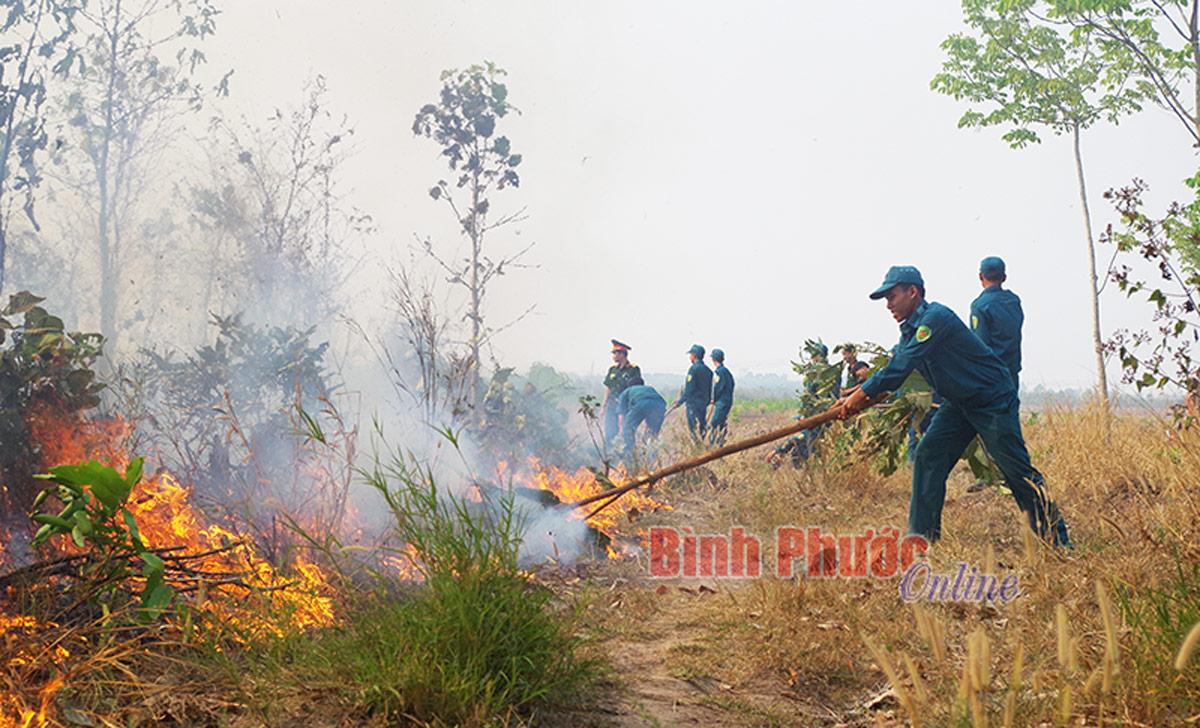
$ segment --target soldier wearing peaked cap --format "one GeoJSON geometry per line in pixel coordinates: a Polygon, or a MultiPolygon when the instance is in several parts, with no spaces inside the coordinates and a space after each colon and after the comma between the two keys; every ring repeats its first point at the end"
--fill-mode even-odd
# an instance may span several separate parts
{"type": "Polygon", "coordinates": [[[883,392],[897,390],[915,368],[945,400],[932,419],[928,430],[918,445],[914,459],[908,532],[935,541],[940,537],[947,476],[976,434],[1004,473],[1008,488],[1036,534],[1056,545],[1071,547],[1067,528],[1055,504],[1046,497],[1043,475],[1032,466],[1021,432],[1018,401],[1010,371],[945,305],[925,300],[924,282],[918,270],[910,266],[893,266],[870,298],[887,300],[887,308],[900,324],[901,336],[888,364],[838,401],[844,418],[865,409],[869,399],[883,392]]]}
{"type": "Polygon", "coordinates": [[[604,416],[604,433],[606,442],[611,442],[620,434],[620,421],[618,411],[618,402],[620,395],[636,381],[640,383],[642,378],[639,366],[629,363],[628,356],[630,346],[615,339],[611,339],[613,364],[608,370],[604,382],[606,393],[603,406],[604,416]]]}

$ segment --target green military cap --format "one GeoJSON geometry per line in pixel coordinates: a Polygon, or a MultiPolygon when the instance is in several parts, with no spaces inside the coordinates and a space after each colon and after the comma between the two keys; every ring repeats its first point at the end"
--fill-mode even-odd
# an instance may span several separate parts
{"type": "Polygon", "coordinates": [[[979,272],[990,279],[1006,276],[1004,260],[996,256],[988,256],[981,261],[979,272]]]}
{"type": "Polygon", "coordinates": [[[897,285],[904,284],[923,285],[923,279],[918,269],[912,266],[892,266],[888,271],[882,284],[870,294],[870,298],[876,300],[884,297],[887,291],[897,285]]]}

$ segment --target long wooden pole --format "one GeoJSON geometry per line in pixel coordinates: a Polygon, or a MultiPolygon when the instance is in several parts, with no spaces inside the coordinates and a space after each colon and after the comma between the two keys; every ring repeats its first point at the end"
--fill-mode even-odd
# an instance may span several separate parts
{"type": "Polygon", "coordinates": [[[679,462],[654,472],[644,475],[625,485],[587,498],[567,506],[572,509],[578,508],[602,500],[607,501],[586,517],[591,517],[626,493],[638,488],[707,463],[805,430],[809,430],[840,418],[842,409],[835,407],[813,416],[801,419],[787,426],[770,431],[757,436],[729,444],[700,456],[679,462]]]}

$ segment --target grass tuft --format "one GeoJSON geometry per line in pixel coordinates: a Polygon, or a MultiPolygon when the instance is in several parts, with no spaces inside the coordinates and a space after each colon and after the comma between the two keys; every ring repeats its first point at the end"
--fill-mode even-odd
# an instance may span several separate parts
{"type": "Polygon", "coordinates": [[[572,631],[577,610],[568,606],[552,613],[552,593],[534,584],[516,565],[522,525],[510,497],[485,507],[453,496],[438,487],[431,472],[399,456],[386,465],[377,465],[368,482],[385,498],[394,518],[394,531],[423,577],[422,584],[401,589],[381,588],[358,600],[350,610],[340,634],[327,641],[327,663],[348,674],[355,700],[373,715],[392,722],[412,718],[424,724],[465,726],[506,725],[522,722],[540,708],[564,704],[582,695],[600,674],[599,664],[580,656],[584,641],[572,631]]]}

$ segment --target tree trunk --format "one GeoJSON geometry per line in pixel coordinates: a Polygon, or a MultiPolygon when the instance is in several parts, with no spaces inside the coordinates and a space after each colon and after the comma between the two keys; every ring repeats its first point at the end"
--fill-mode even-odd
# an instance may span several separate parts
{"type": "MultiPolygon", "coordinates": [[[[4,127],[0,136],[0,202],[3,202],[4,190],[3,183],[13,173],[8,162],[14,146],[18,97],[14,97],[4,112],[4,127]]],[[[33,79],[33,73],[29,69],[29,62],[34,50],[38,45],[36,40],[41,21],[47,9],[45,2],[38,2],[33,6],[35,15],[32,23],[28,40],[20,48],[24,56],[19,64],[17,78],[10,81],[10,88],[21,89],[33,79]]],[[[6,279],[7,247],[9,228],[8,220],[0,211],[0,293],[4,290],[6,279]]],[[[21,108],[27,110],[30,102],[27,96],[21,108]]],[[[35,113],[41,102],[35,104],[35,113]]]]}
{"type": "Polygon", "coordinates": [[[470,213],[471,227],[470,233],[472,248],[471,273],[471,307],[470,312],[472,323],[471,350],[472,360],[471,383],[472,403],[479,403],[480,375],[480,357],[481,305],[482,293],[479,280],[479,262],[483,232],[479,226],[479,215],[478,211],[480,188],[479,171],[475,170],[472,184],[472,208],[470,213]]]}
{"type": "Polygon", "coordinates": [[[116,190],[110,195],[110,152],[113,141],[113,109],[116,93],[115,85],[118,73],[118,43],[121,32],[121,0],[116,0],[112,25],[108,30],[109,54],[107,69],[108,76],[104,100],[104,123],[101,140],[101,148],[97,157],[96,174],[99,191],[99,208],[97,221],[99,254],[101,271],[100,292],[100,327],[110,354],[116,346],[117,334],[116,326],[117,292],[117,268],[119,260],[119,238],[113,234],[113,222],[116,190]]]}
{"type": "Polygon", "coordinates": [[[4,227],[3,221],[0,221],[0,292],[4,290],[5,274],[5,263],[7,251],[6,231],[4,227]]]}
{"type": "Polygon", "coordinates": [[[1074,152],[1081,204],[1084,222],[1089,261],[1090,289],[1092,312],[1093,343],[1097,366],[1097,385],[1104,407],[1108,410],[1108,392],[1100,324],[1099,295],[1099,286],[1096,268],[1095,248],[1080,148],[1080,130],[1077,123],[1072,128],[1074,152]]]}
{"type": "Polygon", "coordinates": [[[1193,0],[1189,24],[1189,41],[1192,50],[1194,85],[1194,91],[1193,122],[1197,137],[1200,140],[1200,0],[1193,0]]]}

